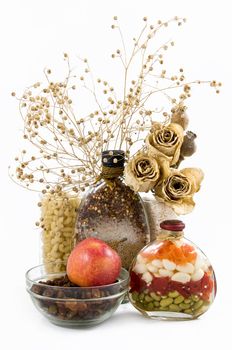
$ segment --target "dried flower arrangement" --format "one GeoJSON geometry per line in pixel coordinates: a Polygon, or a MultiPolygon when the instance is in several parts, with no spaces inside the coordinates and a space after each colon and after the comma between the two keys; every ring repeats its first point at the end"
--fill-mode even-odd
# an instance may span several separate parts
{"type": "Polygon", "coordinates": [[[120,60],[124,71],[122,89],[122,93],[117,94],[110,82],[100,78],[95,79],[87,59],[83,59],[84,71],[80,76],[75,76],[70,64],[70,57],[65,52],[64,57],[69,72],[63,81],[54,82],[51,78],[51,69],[45,69],[46,84],[36,83],[25,91],[19,99],[13,91],[12,95],[19,100],[19,109],[24,125],[23,138],[29,142],[28,152],[24,149],[15,159],[17,163],[15,173],[10,172],[11,179],[26,188],[52,195],[61,196],[63,192],[80,193],[93,184],[101,172],[101,152],[108,149],[123,149],[126,154],[125,182],[136,191],[146,192],[151,190],[157,198],[171,206],[179,214],[189,213],[194,205],[193,194],[199,190],[203,174],[200,169],[177,169],[184,158],[193,154],[195,150],[195,134],[190,131],[186,131],[188,124],[186,101],[191,95],[191,85],[206,83],[218,93],[221,84],[216,81],[187,81],[183,69],[179,69],[177,74],[169,76],[163,67],[165,52],[175,44],[171,40],[153,50],[155,41],[159,32],[172,23],[182,26],[186,19],[177,17],[149,25],[147,18],[143,17],[143,25],[139,36],[133,39],[132,51],[128,57],[126,44],[116,15],[111,29],[118,31],[122,41],[122,49],[116,49],[111,58],[120,60]],[[83,116],[74,109],[74,102],[77,97],[76,93],[80,92],[84,89],[97,106],[94,110],[83,116]],[[153,104],[152,97],[157,94],[164,96],[168,102],[168,112],[148,107],[153,104]],[[140,63],[136,78],[131,78],[136,72],[138,60],[140,63]],[[32,148],[36,152],[32,155],[27,155],[32,148]],[[157,116],[162,117],[162,122],[157,122],[157,116]],[[78,80],[76,85],[73,80],[78,80]],[[171,97],[171,92],[176,94],[171,97]]]}

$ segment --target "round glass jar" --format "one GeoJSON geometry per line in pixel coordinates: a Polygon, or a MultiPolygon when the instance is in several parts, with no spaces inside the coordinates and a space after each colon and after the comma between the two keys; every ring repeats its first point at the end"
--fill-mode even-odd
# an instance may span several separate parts
{"type": "Polygon", "coordinates": [[[178,220],[165,220],[160,225],[162,230],[156,240],[149,244],[141,250],[134,260],[130,270],[130,280],[129,298],[132,304],[144,315],[151,318],[182,320],[187,320],[194,319],[206,312],[214,300],[216,293],[216,281],[213,269],[209,261],[203,252],[194,244],[183,236],[184,223],[178,220]]]}
{"type": "Polygon", "coordinates": [[[114,249],[118,252],[122,260],[122,266],[128,270],[135,255],[149,242],[149,227],[145,211],[141,197],[127,186],[123,182],[124,158],[124,151],[106,151],[102,153],[102,163],[103,161],[102,173],[97,182],[87,192],[82,199],[78,212],[76,227],[76,240],[77,242],[90,236],[95,236],[105,241],[114,249]]]}

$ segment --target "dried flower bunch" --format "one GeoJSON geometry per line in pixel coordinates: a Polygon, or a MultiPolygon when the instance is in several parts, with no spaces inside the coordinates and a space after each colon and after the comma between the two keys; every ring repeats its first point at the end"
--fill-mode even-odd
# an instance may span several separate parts
{"type": "Polygon", "coordinates": [[[115,15],[111,28],[119,33],[122,45],[112,53],[112,58],[119,61],[123,68],[121,91],[116,92],[111,83],[105,79],[95,78],[87,58],[80,61],[83,73],[75,75],[68,54],[64,53],[64,59],[67,64],[68,72],[64,80],[56,82],[51,78],[52,74],[50,69],[45,70],[45,83],[38,82],[27,88],[21,97],[17,97],[15,92],[11,93],[19,100],[19,109],[24,125],[23,138],[28,145],[15,159],[16,163],[15,173],[10,170],[10,175],[14,181],[29,189],[51,194],[57,194],[67,191],[78,193],[84,190],[94,182],[101,172],[101,152],[108,149],[120,149],[125,150],[128,162],[125,172],[126,182],[136,191],[154,191],[156,196],[168,203],[179,213],[190,211],[193,205],[192,194],[198,190],[202,175],[201,171],[186,169],[178,172],[177,168],[184,157],[193,154],[195,150],[194,140],[196,135],[189,131],[185,132],[188,122],[186,111],[186,101],[191,95],[191,85],[204,83],[209,84],[218,94],[221,83],[214,81],[187,81],[183,69],[179,69],[177,74],[169,75],[164,67],[165,52],[174,45],[174,41],[169,41],[155,48],[156,39],[159,33],[171,24],[183,25],[185,19],[176,17],[166,21],[159,21],[155,24],[149,24],[147,18],[143,17],[143,25],[138,37],[133,39],[130,55],[117,18],[115,15]],[[89,111],[86,105],[86,114],[80,113],[75,104],[82,92],[89,93],[89,100],[94,107],[89,111]],[[154,96],[164,97],[168,103],[167,112],[155,106],[154,96]],[[162,122],[156,122],[159,117],[162,122]],[[137,153],[138,147],[142,149],[137,153]]]}
{"type": "Polygon", "coordinates": [[[180,170],[176,170],[185,157],[193,154],[196,149],[195,141],[196,135],[190,131],[185,132],[183,126],[187,128],[187,116],[181,113],[178,120],[176,114],[175,108],[169,124],[164,125],[157,122],[153,122],[150,132],[146,138],[146,144],[128,163],[125,170],[125,180],[128,185],[136,191],[146,192],[150,190],[154,193],[157,199],[164,202],[168,205],[172,207],[176,214],[186,214],[192,211],[195,204],[193,200],[193,196],[195,192],[199,191],[201,182],[204,176],[201,169],[193,168],[188,168],[180,170]]]}

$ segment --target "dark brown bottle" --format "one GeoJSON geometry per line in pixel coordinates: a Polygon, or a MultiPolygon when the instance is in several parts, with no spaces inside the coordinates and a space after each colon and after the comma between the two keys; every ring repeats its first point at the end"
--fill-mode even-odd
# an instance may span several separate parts
{"type": "Polygon", "coordinates": [[[123,151],[112,150],[114,151],[106,151],[102,152],[102,172],[98,181],[87,192],[83,198],[79,208],[76,226],[76,240],[77,242],[90,236],[95,236],[105,241],[114,249],[118,252],[121,257],[123,267],[128,269],[133,259],[142,247],[148,243],[150,237],[146,214],[141,197],[124,184],[123,180],[123,176],[125,156],[123,151]]]}

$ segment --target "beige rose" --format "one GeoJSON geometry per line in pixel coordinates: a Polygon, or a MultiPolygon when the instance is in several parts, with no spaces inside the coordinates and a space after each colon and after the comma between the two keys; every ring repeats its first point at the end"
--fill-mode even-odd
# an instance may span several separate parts
{"type": "Polygon", "coordinates": [[[180,215],[188,213],[192,211],[195,205],[193,198],[194,193],[198,192],[200,188],[201,181],[203,180],[204,175],[201,169],[195,168],[186,168],[180,171],[176,170],[172,170],[168,177],[166,178],[155,187],[155,194],[158,199],[165,202],[168,205],[173,208],[176,214],[180,215]]]}
{"type": "Polygon", "coordinates": [[[155,158],[151,158],[147,153],[140,152],[135,155],[135,157],[130,160],[126,166],[124,171],[125,179],[126,184],[136,192],[147,192],[155,186],[159,180],[162,175],[163,178],[164,174],[168,174],[169,165],[167,161],[162,160],[159,164],[155,158]]]}
{"type": "Polygon", "coordinates": [[[169,162],[171,166],[177,164],[180,154],[180,149],[183,142],[184,135],[184,131],[182,127],[178,124],[174,123],[170,123],[169,125],[165,126],[160,123],[154,122],[152,128],[151,133],[147,136],[146,140],[146,144],[148,149],[148,154],[156,159],[160,157],[165,157],[169,162]]]}

